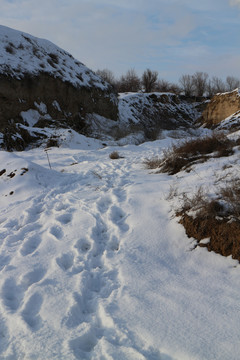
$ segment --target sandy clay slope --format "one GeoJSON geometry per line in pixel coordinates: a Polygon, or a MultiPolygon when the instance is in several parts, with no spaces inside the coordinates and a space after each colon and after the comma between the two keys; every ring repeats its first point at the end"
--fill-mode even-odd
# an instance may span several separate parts
{"type": "MultiPolygon", "coordinates": [[[[1,168],[6,170],[0,177],[1,188],[0,243],[0,360],[40,359],[123,360],[169,360],[238,359],[239,354],[240,290],[239,264],[230,258],[224,258],[201,248],[191,251],[193,239],[188,239],[183,229],[172,216],[171,209],[166,197],[169,187],[176,179],[162,174],[154,175],[145,170],[142,163],[145,158],[158,153],[167,143],[167,139],[136,146],[127,146],[120,148],[100,148],[100,142],[90,140],[85,145],[89,150],[56,148],[49,151],[52,169],[48,168],[47,156],[41,148],[19,153],[0,152],[1,168]],[[111,160],[108,154],[117,149],[123,158],[111,160]]],[[[196,184],[197,177],[188,179],[190,187],[196,184]]],[[[181,176],[178,180],[181,187],[181,176]]]]}

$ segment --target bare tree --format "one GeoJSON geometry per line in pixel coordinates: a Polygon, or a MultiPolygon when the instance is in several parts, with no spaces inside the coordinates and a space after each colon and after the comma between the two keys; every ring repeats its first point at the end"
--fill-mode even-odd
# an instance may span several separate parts
{"type": "Polygon", "coordinates": [[[113,86],[114,86],[116,81],[115,78],[115,77],[112,71],[108,69],[106,69],[100,70],[100,69],[96,71],[96,74],[99,76],[105,81],[109,83],[113,86]]]}
{"type": "Polygon", "coordinates": [[[226,81],[226,87],[227,91],[231,91],[235,89],[240,87],[240,80],[238,78],[231,76],[227,76],[226,81]]]}
{"type": "Polygon", "coordinates": [[[194,86],[193,77],[192,75],[184,74],[186,75],[182,75],[179,80],[180,85],[185,96],[192,96],[194,91],[194,86]]]}
{"type": "Polygon", "coordinates": [[[145,92],[151,92],[155,89],[157,82],[158,77],[158,73],[157,71],[153,71],[149,69],[146,69],[143,74],[142,77],[142,84],[144,88],[145,92]]]}
{"type": "Polygon", "coordinates": [[[181,90],[179,86],[177,84],[171,83],[166,80],[162,79],[159,79],[156,84],[156,91],[163,92],[170,92],[176,94],[180,94],[181,90]]]}
{"type": "Polygon", "coordinates": [[[140,90],[140,86],[141,82],[139,77],[137,75],[135,70],[133,69],[129,69],[126,74],[121,76],[121,77],[117,83],[117,90],[120,92],[136,92],[140,90]]]}
{"type": "Polygon", "coordinates": [[[226,91],[226,86],[223,80],[222,79],[215,76],[213,76],[211,80],[213,94],[222,93],[226,91]]]}
{"type": "Polygon", "coordinates": [[[163,79],[159,79],[156,83],[156,86],[155,87],[157,91],[162,92],[169,92],[170,90],[171,85],[168,81],[163,79]]]}
{"type": "Polygon", "coordinates": [[[194,92],[196,96],[202,97],[206,91],[207,85],[208,74],[204,72],[195,72],[193,76],[193,80],[194,92]]]}

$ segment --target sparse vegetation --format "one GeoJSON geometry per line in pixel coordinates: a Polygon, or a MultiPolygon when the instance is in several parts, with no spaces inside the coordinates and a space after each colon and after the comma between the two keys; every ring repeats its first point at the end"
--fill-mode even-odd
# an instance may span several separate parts
{"type": "Polygon", "coordinates": [[[50,52],[49,56],[54,64],[58,64],[59,63],[59,59],[57,54],[51,53],[50,52]]]}
{"type": "Polygon", "coordinates": [[[119,153],[116,151],[114,151],[109,155],[110,159],[119,159],[120,157],[119,153]]]}
{"type": "Polygon", "coordinates": [[[182,170],[191,170],[190,167],[191,165],[208,160],[209,156],[214,157],[230,156],[233,152],[233,148],[236,144],[235,140],[230,140],[225,134],[221,133],[214,133],[210,136],[199,138],[193,139],[185,141],[179,144],[174,144],[169,148],[163,151],[163,156],[158,158],[148,159],[145,162],[146,167],[149,169],[159,169],[159,172],[165,172],[171,175],[175,174],[182,170]]]}
{"type": "Polygon", "coordinates": [[[6,52],[11,53],[9,54],[13,55],[15,54],[15,50],[11,43],[9,43],[9,44],[5,46],[5,48],[6,52]]]}
{"type": "Polygon", "coordinates": [[[216,197],[212,198],[200,188],[198,190],[195,195],[190,198],[186,194],[182,194],[182,205],[176,214],[181,217],[179,222],[185,227],[186,232],[189,237],[194,237],[197,241],[199,246],[206,247],[210,251],[214,251],[224,256],[232,255],[232,258],[240,260],[240,179],[233,179],[230,183],[216,192],[216,197]],[[201,240],[205,239],[210,238],[207,243],[201,242],[201,240]]]}
{"type": "Polygon", "coordinates": [[[53,147],[59,147],[58,139],[55,137],[50,137],[47,142],[46,147],[46,148],[53,147]]]}

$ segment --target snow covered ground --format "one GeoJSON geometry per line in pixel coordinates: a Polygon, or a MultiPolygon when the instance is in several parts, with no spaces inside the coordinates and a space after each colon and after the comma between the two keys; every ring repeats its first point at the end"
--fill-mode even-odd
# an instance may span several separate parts
{"type": "Polygon", "coordinates": [[[214,159],[206,163],[197,165],[194,171],[171,176],[164,174],[153,174],[144,168],[143,161],[147,158],[157,155],[172,141],[168,138],[140,145],[112,146],[103,147],[100,141],[86,138],[75,134],[59,148],[51,148],[48,153],[52,169],[49,169],[47,155],[43,148],[39,148],[17,153],[0,151],[0,360],[32,359],[97,360],[239,360],[240,318],[240,268],[238,262],[207,251],[199,247],[191,251],[195,242],[186,236],[184,229],[172,214],[178,200],[165,200],[171,185],[181,190],[193,191],[201,184],[211,187],[222,172],[222,165],[234,163],[236,174],[239,170],[237,154],[230,158],[214,159]],[[112,161],[108,155],[116,149],[122,158],[112,161]]]}

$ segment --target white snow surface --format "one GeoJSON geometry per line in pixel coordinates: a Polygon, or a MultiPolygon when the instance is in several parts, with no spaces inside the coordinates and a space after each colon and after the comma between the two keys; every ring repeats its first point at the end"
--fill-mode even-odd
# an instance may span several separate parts
{"type": "Polygon", "coordinates": [[[184,229],[173,215],[173,209],[178,205],[179,199],[165,200],[171,186],[177,185],[179,191],[193,192],[200,184],[214,192],[216,179],[235,176],[239,171],[239,152],[229,158],[211,159],[206,163],[196,165],[194,171],[171,176],[164,174],[154,174],[144,168],[143,161],[147,158],[157,155],[172,141],[167,138],[138,146],[133,145],[102,147],[100,140],[87,139],[71,131],[60,148],[51,148],[47,152],[40,148],[14,153],[0,151],[1,170],[6,170],[0,178],[0,360],[42,359],[87,360],[239,360],[240,316],[240,264],[230,257],[226,258],[199,247],[193,250],[195,240],[186,236],[184,229]],[[112,161],[108,155],[113,151],[118,151],[122,158],[112,161]],[[236,166],[231,168],[222,169],[225,164],[236,166]],[[48,164],[47,153],[52,169],[48,164]]]}
{"type": "Polygon", "coordinates": [[[0,74],[7,74],[20,80],[25,74],[37,75],[41,72],[49,74],[64,81],[70,82],[77,87],[96,87],[103,90],[107,90],[109,88],[109,84],[104,81],[97,75],[83,64],[77,60],[73,58],[71,54],[60,48],[48,40],[38,38],[26,33],[0,25],[0,74]]]}

